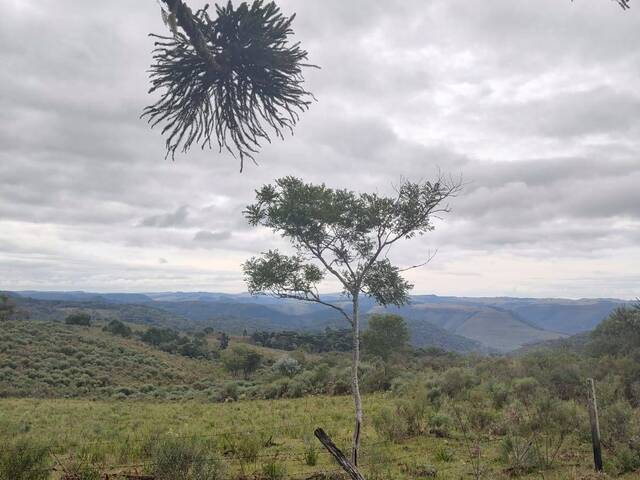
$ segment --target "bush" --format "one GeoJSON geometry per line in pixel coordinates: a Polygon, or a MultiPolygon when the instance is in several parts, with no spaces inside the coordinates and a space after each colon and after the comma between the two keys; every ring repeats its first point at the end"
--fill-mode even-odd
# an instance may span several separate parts
{"type": "Polygon", "coordinates": [[[373,424],[376,431],[383,439],[394,442],[397,442],[406,438],[408,428],[406,420],[402,417],[392,408],[383,408],[379,414],[373,417],[373,424]]]}
{"type": "Polygon", "coordinates": [[[440,413],[435,413],[430,416],[428,420],[429,428],[429,433],[430,433],[438,437],[449,437],[451,434],[451,430],[453,426],[453,419],[447,415],[440,413]]]}
{"type": "Polygon", "coordinates": [[[271,461],[262,466],[262,472],[266,480],[279,480],[283,479],[286,475],[286,469],[284,465],[275,461],[271,461]]]}
{"type": "Polygon", "coordinates": [[[152,447],[151,468],[149,473],[159,480],[216,480],[224,478],[225,470],[223,460],[214,452],[208,451],[193,441],[175,438],[165,438],[160,440],[152,447]]]}
{"type": "Polygon", "coordinates": [[[477,382],[476,377],[473,372],[465,368],[454,367],[447,370],[442,376],[440,383],[442,392],[452,398],[459,398],[468,392],[477,382]]]}
{"type": "Polygon", "coordinates": [[[318,449],[315,443],[312,438],[306,436],[304,439],[304,461],[307,466],[315,466],[317,463],[319,455],[318,449]]]}
{"type": "Polygon", "coordinates": [[[65,324],[69,325],[90,326],[91,324],[91,316],[84,312],[77,312],[71,314],[67,316],[65,320],[65,324]]]}
{"type": "Polygon", "coordinates": [[[258,369],[262,361],[262,355],[253,349],[242,344],[238,344],[226,349],[221,355],[221,359],[224,366],[227,370],[234,375],[242,373],[245,379],[247,378],[258,369]]]}
{"type": "Polygon", "coordinates": [[[130,327],[126,325],[122,322],[118,320],[112,320],[102,329],[105,331],[110,333],[114,335],[118,335],[127,338],[132,335],[132,331],[130,327]]]}
{"type": "Polygon", "coordinates": [[[454,455],[453,451],[443,446],[439,446],[436,450],[434,454],[435,460],[441,462],[446,463],[450,462],[454,460],[454,455]]]}
{"type": "Polygon", "coordinates": [[[0,479],[5,480],[45,480],[50,477],[48,449],[45,446],[33,443],[25,439],[14,442],[8,442],[5,438],[0,444],[0,479]]]}
{"type": "Polygon", "coordinates": [[[75,480],[101,480],[102,476],[100,470],[97,466],[93,465],[85,458],[73,458],[64,465],[65,477],[75,480]]]}
{"type": "Polygon", "coordinates": [[[274,364],[272,368],[275,372],[283,376],[292,377],[301,371],[301,367],[300,363],[296,360],[289,356],[283,356],[278,359],[274,364]]]}

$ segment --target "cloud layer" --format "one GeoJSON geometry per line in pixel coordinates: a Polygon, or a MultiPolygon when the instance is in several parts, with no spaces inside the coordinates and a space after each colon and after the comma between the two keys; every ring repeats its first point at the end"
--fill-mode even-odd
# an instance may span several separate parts
{"type": "MultiPolygon", "coordinates": [[[[565,0],[468,2],[461,0],[382,2],[351,1],[279,2],[285,12],[297,14],[293,29],[321,70],[310,70],[306,81],[319,100],[303,117],[294,136],[265,146],[254,164],[238,174],[238,162],[225,153],[195,150],[172,161],[164,159],[163,138],[137,117],[150,99],[146,74],[153,42],[146,33],[164,31],[156,1],[74,2],[70,0],[8,0],[0,18],[0,90],[0,289],[171,290],[243,291],[240,263],[267,248],[286,247],[280,238],[249,228],[241,215],[256,187],[288,174],[339,187],[387,192],[399,178],[430,178],[439,171],[464,176],[465,192],[452,203],[453,210],[432,234],[403,245],[393,255],[398,264],[412,265],[439,251],[428,267],[410,273],[417,292],[459,295],[586,296],[637,297],[640,266],[640,50],[640,8],[623,12],[608,0],[565,0]]],[[[205,2],[191,0],[194,8],[205,2]]]]}

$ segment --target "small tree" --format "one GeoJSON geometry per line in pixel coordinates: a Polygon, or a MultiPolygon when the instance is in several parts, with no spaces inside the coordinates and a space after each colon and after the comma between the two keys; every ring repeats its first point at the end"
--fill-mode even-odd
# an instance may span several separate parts
{"type": "Polygon", "coordinates": [[[0,321],[4,321],[8,320],[12,317],[15,312],[15,302],[6,294],[0,294],[0,321]]]}
{"type": "Polygon", "coordinates": [[[301,371],[301,366],[299,362],[295,359],[290,356],[283,356],[276,361],[273,366],[273,370],[283,376],[292,377],[301,371]]]}
{"type": "Polygon", "coordinates": [[[369,317],[368,328],[363,334],[363,345],[365,352],[379,357],[386,362],[394,352],[400,352],[405,349],[409,340],[409,332],[407,328],[406,323],[401,316],[392,314],[374,314],[369,317]]]}
{"type": "Polygon", "coordinates": [[[84,312],[78,312],[70,314],[66,317],[65,322],[67,325],[71,325],[90,326],[91,324],[91,317],[88,313],[84,312]]]}
{"type": "Polygon", "coordinates": [[[380,305],[402,305],[408,301],[411,286],[401,275],[402,270],[392,264],[386,255],[391,246],[401,239],[408,239],[433,229],[432,219],[434,215],[449,211],[445,201],[459,191],[460,183],[439,179],[435,182],[402,182],[395,197],[385,197],[374,194],[357,194],[348,190],[334,190],[322,185],[305,184],[302,180],[292,177],[284,177],[256,192],[256,203],[247,207],[245,215],[251,225],[267,227],[291,241],[297,253],[291,257],[273,250],[248,260],[243,266],[249,292],[253,294],[269,294],[282,298],[290,298],[319,303],[334,309],[352,326],[352,375],[351,383],[355,409],[355,426],[353,440],[352,460],[356,465],[363,417],[358,375],[360,352],[359,332],[361,295],[372,297],[380,305]],[[351,302],[351,308],[346,310],[341,303],[332,303],[322,299],[317,288],[328,272],[341,283],[344,296],[351,302]]]}
{"type": "Polygon", "coordinates": [[[126,338],[131,337],[132,333],[132,329],[127,325],[120,321],[116,319],[109,322],[104,328],[103,326],[103,331],[109,332],[113,335],[121,336],[126,338]]]}
{"type": "Polygon", "coordinates": [[[238,375],[241,371],[245,379],[246,379],[257,370],[261,363],[263,357],[258,352],[244,345],[240,344],[239,345],[235,345],[223,352],[221,356],[222,363],[227,370],[234,375],[238,375]]]}
{"type": "Polygon", "coordinates": [[[219,339],[219,349],[222,350],[226,350],[229,345],[229,341],[230,341],[229,337],[225,332],[221,332],[219,339]]]}

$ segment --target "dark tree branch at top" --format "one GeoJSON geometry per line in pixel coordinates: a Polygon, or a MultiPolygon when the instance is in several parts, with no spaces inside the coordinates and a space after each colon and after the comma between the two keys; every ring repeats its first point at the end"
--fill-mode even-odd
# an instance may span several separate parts
{"type": "Polygon", "coordinates": [[[274,2],[255,0],[249,5],[243,1],[236,9],[231,2],[221,7],[216,5],[216,18],[209,17],[208,6],[193,13],[182,0],[162,0],[168,7],[169,13],[163,10],[163,18],[171,18],[173,36],[151,35],[156,38],[152,67],[149,71],[151,82],[150,93],[159,92],[161,97],[152,105],[145,108],[142,115],[153,127],[162,123],[162,134],[166,136],[167,156],[174,158],[176,150],[187,152],[194,143],[204,149],[216,142],[220,150],[225,149],[239,158],[241,172],[246,158],[253,160],[263,141],[271,142],[271,134],[283,139],[285,130],[292,133],[301,113],[309,108],[314,96],[304,88],[303,67],[315,67],[306,62],[308,54],[298,43],[290,43],[294,15],[285,17],[274,2]]]}
{"type": "MultiPolygon", "coordinates": [[[[630,8],[630,0],[611,0],[613,1],[619,5],[622,9],[626,10],[630,8]]],[[[575,0],[571,0],[572,2],[575,0]]]]}
{"type": "Polygon", "coordinates": [[[168,7],[172,15],[174,15],[177,23],[185,32],[199,56],[205,60],[211,70],[215,71],[221,68],[208,46],[205,38],[195,21],[194,16],[190,8],[180,0],[162,0],[168,7]]]}

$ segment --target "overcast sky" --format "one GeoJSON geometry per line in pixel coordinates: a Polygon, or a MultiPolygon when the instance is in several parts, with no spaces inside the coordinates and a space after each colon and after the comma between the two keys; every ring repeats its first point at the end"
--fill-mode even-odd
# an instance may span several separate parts
{"type": "MultiPolygon", "coordinates": [[[[636,298],[640,291],[640,4],[625,12],[609,0],[463,0],[343,1],[279,0],[285,13],[297,13],[293,29],[320,69],[307,71],[307,84],[318,100],[300,121],[294,136],[266,146],[241,175],[238,162],[228,155],[196,149],[172,162],[164,159],[164,138],[138,117],[152,98],[147,93],[152,44],[147,32],[166,33],[156,0],[0,0],[0,250],[0,289],[119,291],[199,290],[237,292],[245,290],[239,265],[247,258],[269,248],[283,248],[282,240],[264,231],[248,228],[240,213],[259,186],[285,174],[361,191],[389,192],[402,176],[415,180],[435,176],[439,170],[464,177],[466,188],[433,233],[399,245],[393,257],[400,266],[418,263],[437,250],[430,265],[409,273],[417,294],[636,298]]],[[[191,7],[202,6],[205,2],[190,0],[191,7]]]]}

